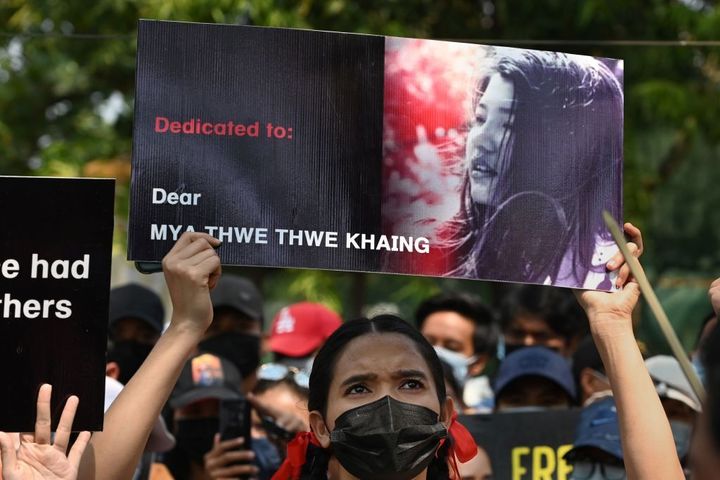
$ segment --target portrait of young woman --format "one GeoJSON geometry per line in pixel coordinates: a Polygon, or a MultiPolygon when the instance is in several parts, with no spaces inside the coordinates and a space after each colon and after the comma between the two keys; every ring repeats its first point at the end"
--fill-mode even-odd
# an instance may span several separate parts
{"type": "Polygon", "coordinates": [[[623,111],[623,61],[547,51],[393,39],[386,50],[385,196],[383,205],[386,231],[403,234],[421,232],[432,239],[429,257],[394,260],[400,270],[413,273],[476,279],[499,280],[611,290],[613,277],[606,265],[616,250],[601,216],[604,209],[620,220],[622,209],[623,111]],[[453,55],[442,53],[452,47],[453,55]]]}

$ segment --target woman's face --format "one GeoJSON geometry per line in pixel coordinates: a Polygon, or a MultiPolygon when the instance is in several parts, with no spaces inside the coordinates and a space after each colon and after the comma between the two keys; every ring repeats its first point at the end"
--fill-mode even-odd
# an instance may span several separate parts
{"type": "Polygon", "coordinates": [[[502,169],[501,161],[506,156],[501,149],[506,149],[508,145],[503,145],[503,141],[511,126],[511,109],[514,92],[513,83],[498,74],[493,74],[483,94],[474,108],[472,123],[467,137],[465,157],[469,175],[471,197],[474,203],[485,205],[490,203],[497,185],[498,176],[502,169]]]}
{"type": "Polygon", "coordinates": [[[436,386],[426,362],[417,350],[413,341],[401,334],[385,333],[364,335],[351,341],[342,353],[338,356],[328,394],[327,410],[324,422],[329,432],[334,429],[336,419],[347,410],[370,403],[388,395],[399,401],[424,406],[438,413],[443,421],[447,415],[444,411],[447,405],[440,405],[436,386]]]}

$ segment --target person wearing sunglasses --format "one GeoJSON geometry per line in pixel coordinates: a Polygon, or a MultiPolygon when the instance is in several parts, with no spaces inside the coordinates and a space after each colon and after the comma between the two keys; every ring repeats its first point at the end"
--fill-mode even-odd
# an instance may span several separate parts
{"type": "MultiPolygon", "coordinates": [[[[272,362],[261,365],[257,373],[259,385],[262,382],[269,383],[280,382],[286,380],[297,388],[302,396],[307,397],[309,385],[309,373],[296,367],[286,365],[279,363],[272,362]]],[[[255,390],[262,388],[259,386],[255,390]]]]}
{"type": "Polygon", "coordinates": [[[258,384],[249,397],[259,415],[262,424],[260,428],[265,430],[270,437],[277,437],[281,440],[294,436],[297,432],[308,431],[309,414],[307,405],[309,390],[309,374],[296,368],[274,363],[269,363],[261,366],[258,370],[258,384]]]}

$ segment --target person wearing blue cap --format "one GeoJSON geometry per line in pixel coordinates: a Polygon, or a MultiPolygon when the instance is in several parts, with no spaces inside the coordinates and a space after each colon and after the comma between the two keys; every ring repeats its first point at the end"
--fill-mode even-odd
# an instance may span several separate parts
{"type": "Polygon", "coordinates": [[[565,409],[574,404],[576,397],[576,389],[570,366],[566,359],[548,348],[538,346],[524,348],[516,351],[507,356],[501,365],[494,383],[494,391],[496,399],[495,411],[503,412],[534,411],[552,409],[565,409]]]}
{"type": "Polygon", "coordinates": [[[624,466],[620,432],[617,411],[613,397],[606,397],[592,403],[583,409],[577,429],[573,448],[565,454],[565,458],[573,467],[572,480],[622,480],[627,478],[624,466]]]}

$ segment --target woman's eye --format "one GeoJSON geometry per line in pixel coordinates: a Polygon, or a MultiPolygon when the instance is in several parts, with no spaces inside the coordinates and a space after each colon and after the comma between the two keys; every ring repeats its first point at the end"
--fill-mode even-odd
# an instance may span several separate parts
{"type": "Polygon", "coordinates": [[[345,393],[348,394],[358,394],[370,392],[369,391],[364,385],[360,384],[350,386],[345,393]]]}
{"type": "Polygon", "coordinates": [[[414,390],[419,389],[423,389],[424,385],[421,381],[417,380],[407,380],[402,384],[401,388],[406,389],[414,390]]]}
{"type": "Polygon", "coordinates": [[[485,123],[487,120],[487,118],[485,114],[476,114],[474,121],[475,121],[475,124],[481,125],[485,123]]]}

